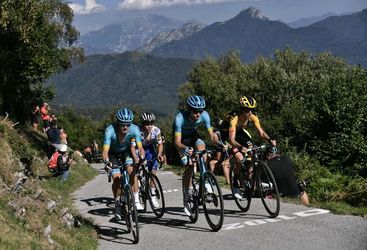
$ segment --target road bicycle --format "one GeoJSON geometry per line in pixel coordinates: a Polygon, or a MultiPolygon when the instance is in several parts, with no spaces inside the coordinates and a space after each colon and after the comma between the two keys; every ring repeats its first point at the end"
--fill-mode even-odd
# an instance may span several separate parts
{"type": "Polygon", "coordinates": [[[230,172],[231,191],[235,201],[240,210],[246,212],[248,211],[253,197],[259,196],[266,210],[272,219],[278,216],[280,208],[280,197],[275,179],[268,165],[262,159],[261,155],[265,153],[267,146],[263,145],[259,146],[253,145],[253,147],[249,149],[247,153],[251,158],[250,162],[246,161],[241,164],[240,172],[237,178],[234,178],[234,164],[231,165],[230,172]],[[235,198],[235,185],[239,188],[242,199],[235,198]],[[237,181],[237,185],[233,184],[237,181]]]}
{"type": "Polygon", "coordinates": [[[189,217],[191,222],[195,223],[198,219],[199,209],[199,205],[202,205],[206,219],[209,225],[213,231],[219,231],[223,225],[224,215],[224,206],[221,188],[218,183],[214,174],[208,171],[205,163],[203,155],[207,153],[212,153],[215,151],[209,150],[203,150],[201,151],[195,151],[192,156],[188,164],[192,163],[192,164],[197,166],[199,169],[199,176],[193,172],[192,177],[192,184],[193,188],[190,194],[191,214],[189,217]]]}
{"type": "Polygon", "coordinates": [[[138,175],[139,195],[140,202],[144,208],[142,212],[146,212],[147,200],[148,200],[151,208],[153,212],[157,218],[161,218],[164,214],[165,210],[165,203],[163,191],[161,184],[157,176],[151,172],[147,168],[147,164],[140,163],[138,168],[137,175],[138,175]]]}
{"type": "MultiPolygon", "coordinates": [[[[120,161],[120,166],[113,166],[119,168],[121,172],[121,194],[119,198],[119,202],[121,206],[122,210],[122,215],[126,223],[128,233],[132,233],[133,237],[133,243],[136,244],[139,242],[139,233],[138,212],[135,203],[133,193],[131,188],[129,174],[127,170],[127,166],[125,166],[120,161]]],[[[108,173],[108,181],[111,181],[110,173],[108,173]]]]}

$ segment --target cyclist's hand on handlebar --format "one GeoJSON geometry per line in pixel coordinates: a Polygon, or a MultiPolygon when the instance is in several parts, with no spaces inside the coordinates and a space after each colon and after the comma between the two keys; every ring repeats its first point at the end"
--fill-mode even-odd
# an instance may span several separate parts
{"type": "Polygon", "coordinates": [[[273,146],[276,147],[277,143],[276,145],[276,140],[269,139],[269,143],[273,146]]]}
{"type": "Polygon", "coordinates": [[[105,163],[105,165],[104,169],[106,172],[110,172],[112,170],[113,164],[112,163],[108,161],[108,162],[105,163]]]}
{"type": "Polygon", "coordinates": [[[193,154],[193,148],[191,147],[186,147],[185,150],[185,155],[190,156],[193,154]]]}
{"type": "Polygon", "coordinates": [[[240,150],[240,152],[245,154],[246,153],[250,150],[249,149],[245,147],[241,147],[240,150]]]}

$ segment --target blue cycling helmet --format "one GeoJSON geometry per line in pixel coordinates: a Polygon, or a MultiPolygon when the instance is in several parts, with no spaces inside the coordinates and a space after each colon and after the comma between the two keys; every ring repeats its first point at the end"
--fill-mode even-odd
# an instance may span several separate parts
{"type": "Polygon", "coordinates": [[[122,108],[117,111],[115,115],[118,122],[127,123],[131,123],[133,121],[134,117],[133,112],[130,110],[126,108],[122,108]]]}
{"type": "Polygon", "coordinates": [[[203,110],[206,106],[206,104],[204,98],[200,96],[194,95],[188,98],[186,102],[189,106],[191,108],[197,110],[203,110]]]}

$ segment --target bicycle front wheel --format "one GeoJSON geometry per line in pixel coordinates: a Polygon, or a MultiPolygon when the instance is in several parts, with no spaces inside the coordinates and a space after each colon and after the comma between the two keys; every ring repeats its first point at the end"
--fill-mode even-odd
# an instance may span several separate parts
{"type": "Polygon", "coordinates": [[[139,197],[139,200],[143,207],[142,213],[145,213],[146,211],[147,202],[146,202],[148,198],[148,191],[147,180],[146,182],[147,175],[145,170],[141,169],[139,172],[138,177],[139,197]]]}
{"type": "Polygon", "coordinates": [[[239,180],[240,177],[234,178],[234,164],[232,164],[230,168],[230,185],[233,198],[236,204],[241,211],[246,212],[249,210],[251,202],[251,192],[252,194],[251,187],[251,181],[247,181],[247,183],[245,183],[244,177],[245,173],[244,172],[243,167],[241,167],[241,172],[242,180],[239,180]],[[235,197],[235,196],[236,191],[237,192],[241,195],[242,199],[239,199],[235,197]]]}
{"type": "Polygon", "coordinates": [[[222,226],[224,218],[224,209],[222,193],[220,186],[219,186],[214,174],[210,172],[206,172],[204,175],[201,191],[203,192],[201,194],[203,203],[203,207],[206,219],[209,225],[213,231],[219,231],[222,226]]]}
{"type": "Polygon", "coordinates": [[[127,208],[128,210],[126,216],[126,223],[128,227],[128,231],[130,231],[133,235],[133,243],[136,244],[139,242],[139,235],[138,216],[138,212],[135,203],[134,197],[130,186],[128,186],[125,190],[127,198],[127,208]]]}
{"type": "Polygon", "coordinates": [[[195,178],[195,174],[193,172],[192,179],[192,189],[190,192],[190,203],[192,207],[191,208],[191,214],[189,217],[189,218],[192,223],[196,223],[198,219],[199,213],[199,197],[198,199],[199,189],[198,191],[199,184],[198,180],[195,178]]]}
{"type": "Polygon", "coordinates": [[[149,173],[149,188],[148,186],[149,201],[151,208],[153,212],[156,216],[157,218],[161,218],[163,215],[165,211],[165,203],[163,191],[161,184],[157,176],[153,174],[149,173]]]}
{"type": "Polygon", "coordinates": [[[270,169],[265,162],[259,161],[256,169],[256,185],[258,193],[266,210],[272,219],[278,216],[280,209],[280,197],[278,191],[277,185],[274,177],[270,169]]]}

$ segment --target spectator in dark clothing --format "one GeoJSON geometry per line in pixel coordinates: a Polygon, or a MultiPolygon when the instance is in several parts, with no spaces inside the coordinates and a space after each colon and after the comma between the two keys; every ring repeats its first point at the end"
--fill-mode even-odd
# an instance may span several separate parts
{"type": "Polygon", "coordinates": [[[50,151],[48,156],[50,157],[50,155],[54,153],[56,149],[60,149],[58,148],[62,145],[61,140],[61,131],[57,126],[57,125],[56,121],[52,121],[51,124],[51,128],[46,131],[47,136],[50,144],[50,151]]]}
{"type": "Polygon", "coordinates": [[[34,105],[32,110],[31,117],[31,121],[32,127],[34,131],[37,131],[39,123],[38,117],[40,116],[40,109],[38,105],[34,105]]]}
{"type": "Polygon", "coordinates": [[[309,206],[309,201],[308,194],[306,193],[305,188],[304,182],[297,182],[294,172],[293,163],[289,157],[285,156],[273,155],[271,156],[269,155],[268,165],[270,168],[273,174],[277,184],[279,193],[283,196],[294,197],[298,197],[304,206],[309,206]]]}

